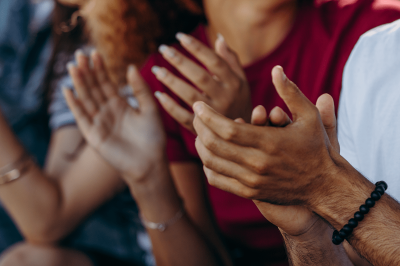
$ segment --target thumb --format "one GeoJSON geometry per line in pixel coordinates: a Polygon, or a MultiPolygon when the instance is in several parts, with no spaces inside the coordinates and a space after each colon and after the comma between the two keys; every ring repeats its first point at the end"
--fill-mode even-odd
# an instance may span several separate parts
{"type": "Polygon", "coordinates": [[[305,116],[309,114],[313,114],[316,110],[314,105],[309,101],[293,82],[290,81],[286,76],[281,66],[275,66],[272,71],[272,79],[275,86],[277,92],[282,99],[286,104],[292,114],[293,121],[296,121],[298,117],[305,116]]]}
{"type": "Polygon", "coordinates": [[[241,79],[246,79],[246,76],[241,65],[237,55],[235,52],[230,49],[226,42],[224,38],[221,34],[218,34],[218,37],[215,43],[215,50],[218,55],[226,61],[234,73],[238,75],[241,79]]]}
{"type": "Polygon", "coordinates": [[[156,106],[156,105],[151,92],[146,83],[142,77],[136,66],[132,65],[131,64],[128,68],[127,77],[128,83],[131,87],[133,91],[134,96],[138,102],[139,104],[139,110],[145,111],[147,110],[151,110],[157,107],[156,106]]]}
{"type": "Polygon", "coordinates": [[[319,97],[317,101],[316,106],[319,111],[322,121],[331,144],[336,151],[340,153],[340,148],[339,143],[337,137],[337,122],[335,114],[335,108],[333,98],[328,94],[324,94],[319,97]]]}

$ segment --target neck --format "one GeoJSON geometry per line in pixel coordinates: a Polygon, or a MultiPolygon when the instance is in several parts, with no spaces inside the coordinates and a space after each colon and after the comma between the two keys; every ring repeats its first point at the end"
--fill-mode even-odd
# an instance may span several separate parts
{"type": "Polygon", "coordinates": [[[291,29],[295,20],[297,13],[297,2],[289,0],[285,2],[281,0],[216,0],[205,0],[204,3],[209,24],[207,34],[211,43],[214,43],[217,37],[217,33],[221,33],[230,47],[237,53],[242,65],[247,65],[271,53],[280,45],[291,29]]]}

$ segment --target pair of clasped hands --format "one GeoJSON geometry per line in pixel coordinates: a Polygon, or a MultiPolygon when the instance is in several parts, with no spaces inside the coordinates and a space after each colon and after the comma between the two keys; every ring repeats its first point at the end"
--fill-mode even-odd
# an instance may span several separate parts
{"type": "MultiPolygon", "coordinates": [[[[293,120],[279,107],[274,108],[268,117],[264,107],[259,106],[252,110],[250,90],[245,74],[235,53],[230,50],[220,35],[215,44],[215,51],[207,47],[189,35],[178,33],[177,38],[183,47],[204,65],[208,71],[173,48],[163,45],[159,49],[165,59],[194,85],[187,83],[164,68],[155,66],[152,70],[158,80],[169,88],[186,103],[193,108],[194,114],[179,105],[167,94],[159,92],[155,94],[163,108],[182,125],[197,135],[196,148],[203,162],[206,175],[210,184],[221,189],[254,201],[264,216],[287,234],[295,237],[306,234],[322,220],[313,212],[313,202],[323,193],[324,179],[333,163],[330,155],[338,152],[339,146],[336,137],[336,123],[333,100],[329,95],[320,96],[315,107],[286,76],[279,65],[272,70],[273,81],[277,92],[287,105],[292,114],[293,120]]],[[[76,64],[69,64],[68,68],[76,90],[76,95],[69,89],[64,90],[67,101],[87,142],[94,148],[112,165],[120,171],[128,184],[144,182],[152,176],[152,169],[167,161],[165,153],[166,137],[155,99],[135,66],[128,67],[127,79],[140,106],[135,110],[119,95],[117,86],[111,82],[102,58],[97,52],[93,52],[90,59],[81,52],[76,52],[76,64]]]]}

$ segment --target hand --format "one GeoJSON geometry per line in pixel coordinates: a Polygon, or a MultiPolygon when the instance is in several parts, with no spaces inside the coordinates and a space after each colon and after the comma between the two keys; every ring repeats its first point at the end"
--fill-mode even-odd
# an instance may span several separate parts
{"type": "Polygon", "coordinates": [[[246,198],[282,205],[303,205],[310,206],[313,201],[322,198],[322,194],[329,188],[329,178],[333,177],[338,170],[330,154],[338,154],[331,144],[320,117],[318,110],[285,75],[281,67],[275,67],[272,73],[273,81],[278,93],[288,106],[293,116],[293,123],[283,128],[269,127],[259,127],[252,125],[236,123],[222,116],[203,103],[195,103],[194,108],[196,116],[194,126],[199,136],[196,141],[196,147],[205,166],[205,170],[210,184],[224,190],[246,198]]]}
{"type": "MultiPolygon", "coordinates": [[[[319,236],[321,230],[314,230],[314,227],[319,227],[325,222],[307,208],[302,206],[289,206],[275,205],[262,201],[254,200],[254,202],[260,211],[266,219],[280,228],[286,235],[304,240],[319,236]]],[[[336,132],[336,120],[333,103],[333,99],[329,95],[325,94],[318,99],[316,106],[320,112],[321,118],[331,142],[334,146],[335,150],[339,151],[339,149],[336,132]]],[[[266,126],[284,127],[292,123],[288,115],[279,107],[275,107],[270,113],[269,119],[267,113],[264,107],[258,106],[253,111],[251,120],[253,125],[266,126]]],[[[325,226],[327,229],[328,225],[325,226]]]]}
{"type": "Polygon", "coordinates": [[[132,108],[124,98],[120,97],[116,86],[110,82],[101,57],[97,52],[92,53],[93,68],[89,67],[89,59],[78,51],[77,56],[78,66],[71,65],[67,66],[79,98],[75,98],[72,90],[64,90],[67,102],[75,117],[78,125],[88,143],[94,148],[113,166],[123,173],[127,173],[138,180],[145,177],[163,157],[164,159],[166,138],[160,117],[156,105],[150,92],[137,69],[133,65],[129,68],[127,79],[139,104],[139,109],[132,108]]]}
{"type": "MultiPolygon", "coordinates": [[[[216,51],[213,51],[191,36],[178,32],[177,37],[183,47],[200,61],[208,70],[190,60],[175,49],[164,45],[160,46],[160,51],[165,59],[184,75],[194,86],[189,84],[162,67],[154,66],[152,71],[161,82],[168,87],[180,98],[191,107],[197,101],[203,101],[225,116],[232,119],[243,118],[246,122],[250,122],[251,112],[252,108],[250,91],[245,74],[235,53],[229,49],[222,36],[217,39],[215,46],[216,51]]],[[[156,93],[160,103],[167,112],[183,126],[194,133],[193,123],[194,115],[184,108],[180,106],[170,97],[164,93],[156,93]]]]}

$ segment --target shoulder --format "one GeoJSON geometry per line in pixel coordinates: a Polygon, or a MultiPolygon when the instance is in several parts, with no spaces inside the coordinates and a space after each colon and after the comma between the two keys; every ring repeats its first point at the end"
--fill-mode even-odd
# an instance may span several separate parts
{"type": "MultiPolygon", "coordinates": [[[[343,83],[341,95],[341,101],[339,105],[339,110],[345,107],[353,113],[363,115],[361,114],[381,110],[381,107],[389,108],[391,102],[400,96],[400,92],[397,88],[400,81],[400,75],[397,74],[400,70],[400,20],[392,23],[380,26],[362,35],[352,52],[345,67],[343,77],[343,83]]],[[[393,107],[398,103],[393,102],[393,107]]]]}
{"type": "Polygon", "coordinates": [[[391,71],[400,71],[400,20],[377,27],[369,31],[362,35],[353,50],[346,65],[344,75],[345,82],[349,82],[349,80],[356,81],[361,81],[360,78],[365,78],[368,80],[379,78],[381,74],[389,76],[391,71]]]}

